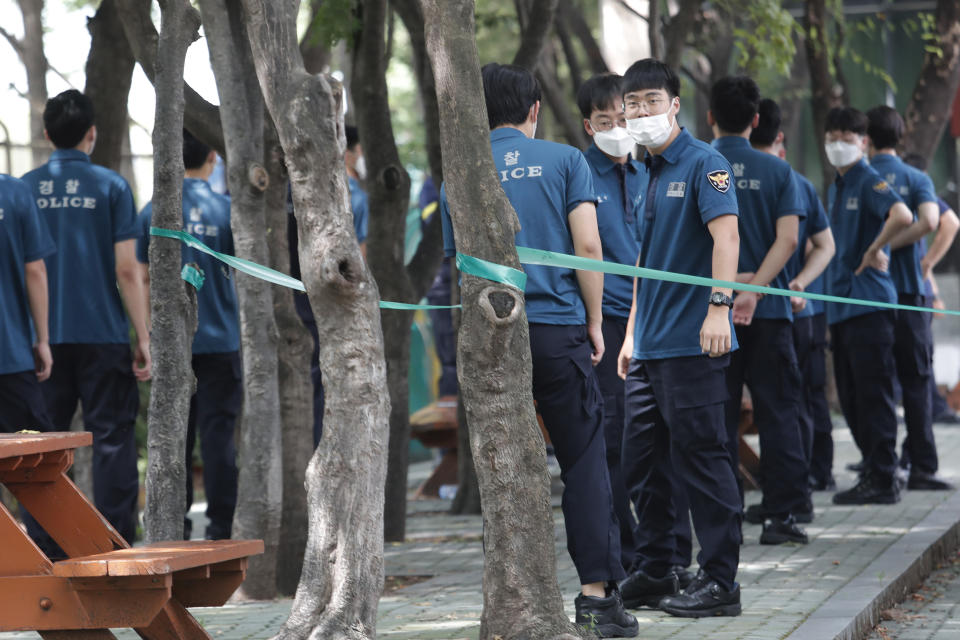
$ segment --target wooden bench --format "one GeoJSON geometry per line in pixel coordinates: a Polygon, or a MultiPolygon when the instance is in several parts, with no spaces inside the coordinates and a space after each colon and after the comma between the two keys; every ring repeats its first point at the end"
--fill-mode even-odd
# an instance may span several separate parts
{"type": "Polygon", "coordinates": [[[248,556],[264,552],[262,540],[188,541],[162,542],[132,549],[77,489],[65,474],[73,460],[73,447],[91,444],[90,433],[54,433],[30,435],[0,434],[0,479],[69,557],[53,563],[22,530],[8,510],[0,506],[0,631],[36,630],[47,640],[101,640],[114,637],[109,628],[130,627],[147,640],[198,639],[210,637],[187,610],[187,606],[221,606],[244,580],[248,556]]]}

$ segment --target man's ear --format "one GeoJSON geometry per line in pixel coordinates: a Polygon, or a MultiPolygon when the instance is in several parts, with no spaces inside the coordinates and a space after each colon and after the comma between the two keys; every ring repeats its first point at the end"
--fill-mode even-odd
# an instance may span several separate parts
{"type": "Polygon", "coordinates": [[[753,118],[750,127],[754,129],[758,127],[759,123],[759,113],[756,113],[753,118]]]}
{"type": "Polygon", "coordinates": [[[538,121],[539,119],[540,108],[541,104],[539,100],[532,105],[528,114],[528,121],[532,123],[538,121]]]}
{"type": "Polygon", "coordinates": [[[775,143],[779,143],[782,144],[784,139],[784,135],[783,131],[779,131],[776,137],[775,142],[775,143]]]}
{"type": "Polygon", "coordinates": [[[215,164],[216,162],[217,155],[216,151],[212,150],[208,153],[208,155],[205,162],[215,164]]]}
{"type": "Polygon", "coordinates": [[[593,137],[595,133],[590,122],[590,120],[585,118],[583,122],[584,129],[588,136],[593,137]]]}
{"type": "Polygon", "coordinates": [[[713,115],[712,110],[708,109],[706,117],[707,117],[707,124],[712,127],[716,125],[716,121],[713,115]]]}

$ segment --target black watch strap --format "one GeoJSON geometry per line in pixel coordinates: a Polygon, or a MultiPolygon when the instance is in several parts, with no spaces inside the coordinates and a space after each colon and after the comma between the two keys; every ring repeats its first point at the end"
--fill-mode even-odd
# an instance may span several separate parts
{"type": "Polygon", "coordinates": [[[714,292],[710,294],[709,303],[715,306],[726,306],[732,309],[733,303],[733,299],[729,296],[721,292],[714,292]]]}

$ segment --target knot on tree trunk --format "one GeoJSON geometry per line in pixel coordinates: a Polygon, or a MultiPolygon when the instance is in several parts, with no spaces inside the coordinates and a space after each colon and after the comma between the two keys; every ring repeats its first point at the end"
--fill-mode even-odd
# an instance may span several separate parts
{"type": "Polygon", "coordinates": [[[268,188],[270,180],[268,171],[259,163],[252,163],[248,169],[248,181],[254,188],[262,192],[268,188]]]}
{"type": "Polygon", "coordinates": [[[507,289],[488,286],[483,289],[478,298],[478,303],[483,314],[494,325],[501,326],[509,324],[515,321],[520,312],[522,305],[518,292],[512,289],[507,289]]]}
{"type": "Polygon", "coordinates": [[[378,177],[380,183],[384,185],[389,191],[395,191],[403,184],[402,173],[398,166],[391,164],[384,168],[380,173],[378,177]]]}

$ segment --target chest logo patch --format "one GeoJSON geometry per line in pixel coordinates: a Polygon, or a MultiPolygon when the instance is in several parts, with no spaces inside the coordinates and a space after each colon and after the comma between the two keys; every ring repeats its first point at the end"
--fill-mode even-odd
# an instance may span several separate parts
{"type": "Polygon", "coordinates": [[[729,190],[730,184],[730,176],[728,171],[724,170],[718,170],[707,173],[708,180],[711,186],[721,193],[725,193],[729,190]]]}
{"type": "Polygon", "coordinates": [[[878,193],[884,193],[889,190],[889,186],[887,182],[882,180],[873,185],[873,190],[878,193]]]}
{"type": "Polygon", "coordinates": [[[0,220],[1,222],[4,218],[4,209],[0,208],[0,220]]]}
{"type": "Polygon", "coordinates": [[[686,182],[670,182],[665,196],[670,197],[683,198],[685,194],[686,182]]]}
{"type": "Polygon", "coordinates": [[[850,197],[852,198],[848,198],[846,205],[846,209],[851,210],[855,210],[859,207],[858,203],[858,199],[854,197],[850,197]]]}

